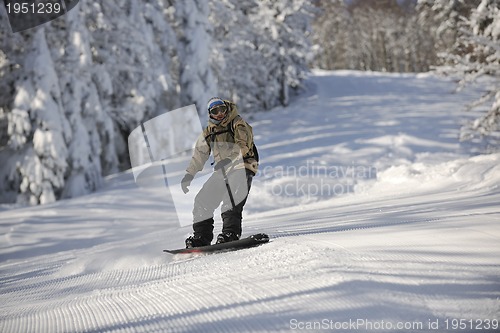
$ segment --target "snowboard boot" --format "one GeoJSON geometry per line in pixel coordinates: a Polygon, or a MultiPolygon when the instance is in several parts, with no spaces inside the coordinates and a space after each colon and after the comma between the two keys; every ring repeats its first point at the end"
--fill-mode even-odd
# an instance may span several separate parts
{"type": "Polygon", "coordinates": [[[229,232],[218,234],[216,244],[220,244],[229,242],[239,240],[239,235],[235,234],[237,233],[229,232]]]}
{"type": "Polygon", "coordinates": [[[188,237],[185,241],[185,244],[187,249],[197,247],[206,246],[211,245],[211,242],[198,235],[188,237]]]}

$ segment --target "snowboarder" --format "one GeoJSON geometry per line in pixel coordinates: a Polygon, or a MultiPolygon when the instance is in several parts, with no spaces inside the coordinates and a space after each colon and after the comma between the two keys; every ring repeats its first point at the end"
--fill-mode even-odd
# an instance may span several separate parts
{"type": "Polygon", "coordinates": [[[213,155],[214,172],[205,183],[195,198],[193,212],[193,235],[186,239],[186,248],[205,246],[211,244],[213,237],[214,221],[213,217],[215,209],[222,203],[221,214],[223,224],[222,231],[217,237],[216,244],[238,240],[242,232],[242,212],[251,186],[252,180],[258,169],[258,154],[254,144],[252,127],[239,115],[235,103],[215,97],[209,100],[207,107],[209,115],[208,126],[204,129],[195,146],[192,158],[181,183],[182,191],[186,193],[196,173],[202,170],[210,155],[213,155]]]}

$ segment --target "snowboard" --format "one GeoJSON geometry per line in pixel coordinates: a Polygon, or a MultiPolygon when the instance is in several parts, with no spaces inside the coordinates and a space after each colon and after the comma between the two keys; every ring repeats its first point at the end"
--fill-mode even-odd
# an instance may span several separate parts
{"type": "Polygon", "coordinates": [[[263,233],[259,233],[239,240],[230,242],[199,247],[190,248],[186,249],[186,248],[170,250],[167,249],[162,251],[171,254],[178,254],[201,253],[211,253],[225,251],[232,251],[247,248],[253,247],[269,242],[269,236],[263,233]]]}

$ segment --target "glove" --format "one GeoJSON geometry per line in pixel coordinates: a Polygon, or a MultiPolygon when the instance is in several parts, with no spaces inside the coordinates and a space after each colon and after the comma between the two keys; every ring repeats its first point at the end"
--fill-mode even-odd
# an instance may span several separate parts
{"type": "Polygon", "coordinates": [[[214,166],[214,170],[216,171],[223,168],[228,165],[232,163],[231,159],[227,158],[224,159],[220,161],[214,166]]]}
{"type": "Polygon", "coordinates": [[[190,174],[188,173],[182,178],[181,183],[181,187],[183,191],[185,194],[189,192],[188,186],[190,186],[191,182],[192,181],[194,177],[190,174]]]}
{"type": "Polygon", "coordinates": [[[246,169],[245,168],[247,179],[248,177],[252,177],[252,178],[256,175],[252,170],[246,169]]]}

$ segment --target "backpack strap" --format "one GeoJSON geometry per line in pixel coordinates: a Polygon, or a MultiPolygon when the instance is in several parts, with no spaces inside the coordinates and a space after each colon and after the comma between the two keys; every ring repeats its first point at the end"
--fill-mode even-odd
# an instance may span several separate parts
{"type": "Polygon", "coordinates": [[[213,142],[215,141],[215,136],[221,134],[225,133],[230,132],[233,138],[234,138],[235,134],[234,128],[234,124],[235,120],[240,119],[242,118],[240,117],[242,116],[238,115],[236,117],[232,119],[227,129],[220,131],[208,134],[205,138],[205,140],[209,141],[208,140],[210,137],[210,141],[213,142]]]}
{"type": "Polygon", "coordinates": [[[220,131],[208,134],[209,135],[205,136],[205,140],[208,142],[210,138],[210,142],[213,143],[215,140],[216,135],[222,134],[224,133],[231,132],[234,138],[234,130],[230,130],[229,129],[221,131],[220,131]]]}

